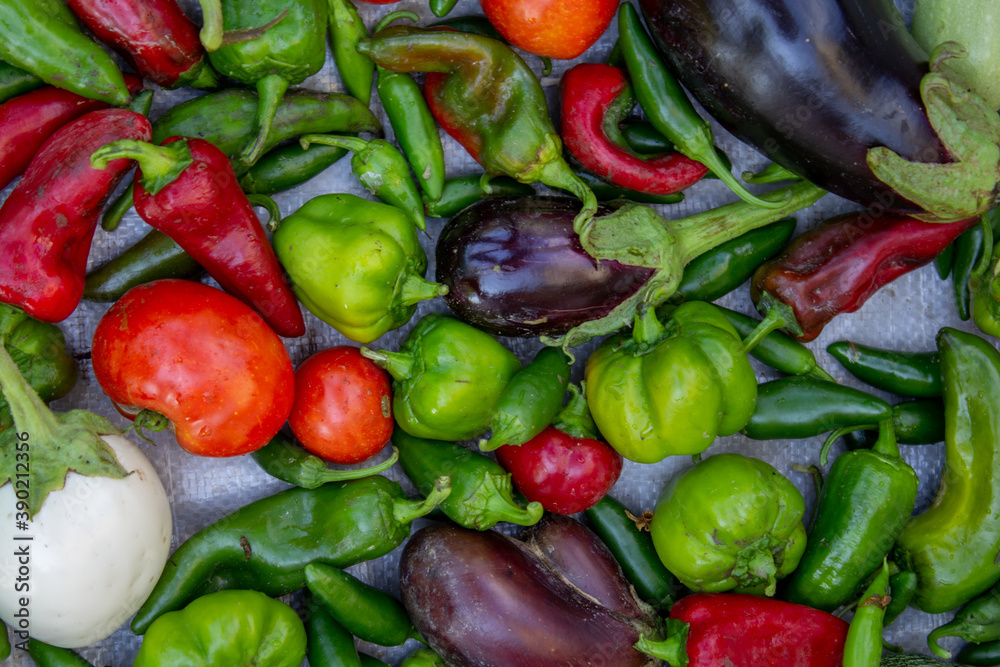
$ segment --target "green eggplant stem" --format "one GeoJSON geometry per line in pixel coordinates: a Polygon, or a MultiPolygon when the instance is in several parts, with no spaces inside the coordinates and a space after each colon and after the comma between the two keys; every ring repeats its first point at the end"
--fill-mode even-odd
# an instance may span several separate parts
{"type": "Polygon", "coordinates": [[[0,340],[0,391],[9,404],[17,429],[30,434],[33,441],[40,442],[51,442],[61,428],[55,416],[25,379],[3,344],[3,340],[0,340]]]}
{"type": "Polygon", "coordinates": [[[414,500],[398,501],[393,507],[393,519],[401,525],[407,524],[418,518],[425,516],[432,511],[445,499],[451,494],[451,482],[449,476],[441,476],[436,479],[434,489],[422,500],[414,500]]]}
{"type": "Polygon", "coordinates": [[[96,150],[91,157],[91,165],[97,169],[105,169],[111,160],[126,158],[136,160],[142,173],[140,181],[147,192],[154,195],[178,178],[185,169],[194,162],[186,140],[179,140],[166,145],[158,146],[148,142],[126,139],[110,143],[96,150]]]}

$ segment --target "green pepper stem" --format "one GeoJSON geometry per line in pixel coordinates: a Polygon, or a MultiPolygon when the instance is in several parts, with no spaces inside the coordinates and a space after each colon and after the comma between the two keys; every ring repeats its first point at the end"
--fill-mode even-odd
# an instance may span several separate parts
{"type": "Polygon", "coordinates": [[[401,18],[406,18],[416,23],[420,21],[420,17],[414,12],[407,10],[396,10],[385,15],[375,26],[373,33],[376,33],[382,30],[393,22],[401,18]]]}
{"type": "Polygon", "coordinates": [[[819,463],[823,466],[827,465],[829,451],[835,441],[848,433],[858,430],[871,430],[878,427],[874,424],[865,424],[861,425],[852,425],[840,428],[830,433],[824,442],[820,452],[819,463]]]}
{"type": "Polygon", "coordinates": [[[414,520],[426,515],[432,511],[449,496],[452,490],[450,478],[446,475],[436,478],[434,487],[424,500],[398,500],[393,507],[393,518],[400,525],[408,524],[414,520]]]}
{"type": "Polygon", "coordinates": [[[140,182],[149,194],[155,195],[168,185],[176,180],[194,161],[188,144],[184,139],[160,146],[137,140],[125,139],[112,142],[96,150],[91,156],[91,165],[96,169],[105,169],[113,159],[131,159],[137,162],[141,173],[140,182]]]}
{"type": "Polygon", "coordinates": [[[418,274],[414,273],[406,275],[400,288],[399,295],[400,303],[404,306],[410,306],[426,300],[432,299],[439,296],[445,296],[448,292],[448,288],[445,284],[428,281],[418,274]]]}
{"type": "Polygon", "coordinates": [[[395,380],[400,381],[410,377],[413,373],[414,368],[416,361],[414,355],[400,352],[393,352],[385,350],[375,350],[362,346],[360,351],[363,356],[371,360],[390,374],[395,380]]]}
{"type": "Polygon", "coordinates": [[[585,392],[585,382],[581,381],[579,388],[576,384],[570,383],[567,388],[570,394],[569,398],[565,406],[557,413],[552,422],[553,427],[575,438],[599,439],[600,435],[589,409],[585,392]]]}
{"type": "Polygon", "coordinates": [[[714,139],[710,129],[706,124],[702,131],[686,137],[687,141],[677,144],[678,151],[690,158],[702,163],[746,203],[765,209],[776,209],[783,206],[783,201],[770,198],[763,198],[752,194],[735,177],[720,157],[714,144],[714,139]]]}
{"type": "Polygon", "coordinates": [[[393,446],[391,455],[387,460],[369,467],[356,469],[330,469],[317,457],[311,457],[305,461],[302,467],[302,483],[298,485],[307,488],[317,488],[325,483],[330,482],[359,479],[383,472],[393,466],[399,459],[398,449],[393,446]],[[315,466],[308,465],[315,461],[315,466]]]}
{"type": "Polygon", "coordinates": [[[322,134],[308,134],[300,137],[299,142],[303,150],[308,149],[311,144],[318,144],[322,145],[342,148],[358,154],[366,150],[369,146],[370,142],[357,137],[340,135],[322,134]]]}
{"type": "Polygon", "coordinates": [[[258,80],[256,84],[259,101],[257,113],[257,121],[258,133],[255,139],[246,146],[241,153],[238,160],[242,165],[247,166],[254,164],[264,150],[279,105],[289,85],[289,81],[277,74],[269,74],[258,80]]]}
{"type": "Polygon", "coordinates": [[[517,525],[528,526],[536,524],[541,518],[544,512],[544,507],[538,502],[530,502],[523,508],[514,502],[511,492],[505,494],[491,493],[487,495],[487,507],[480,513],[485,516],[489,516],[491,520],[508,522],[517,525]]]}
{"type": "Polygon", "coordinates": [[[767,336],[774,331],[780,328],[786,327],[788,323],[786,310],[778,308],[770,308],[762,319],[748,336],[743,339],[743,354],[749,353],[767,336]]]}
{"type": "Polygon", "coordinates": [[[200,32],[200,41],[207,52],[212,52],[218,50],[222,45],[224,27],[221,0],[199,0],[203,16],[203,26],[200,32]]]}
{"type": "Polygon", "coordinates": [[[664,660],[672,667],[686,667],[689,661],[686,649],[689,629],[689,624],[673,619],[668,619],[667,623],[668,631],[667,637],[661,640],[653,640],[642,634],[639,641],[634,644],[635,649],[648,655],[664,660]]]}
{"type": "Polygon", "coordinates": [[[878,426],[878,437],[875,443],[872,445],[871,450],[889,457],[894,457],[898,458],[900,454],[894,428],[893,418],[889,418],[880,422],[878,426]]]}
{"type": "Polygon", "coordinates": [[[246,196],[252,206],[264,208],[268,214],[268,218],[265,224],[266,228],[273,232],[277,229],[280,224],[281,218],[280,208],[276,202],[269,196],[261,194],[251,194],[246,196]]]}
{"type": "Polygon", "coordinates": [[[664,335],[664,327],[660,322],[656,314],[655,308],[646,302],[642,302],[637,309],[633,331],[633,340],[642,345],[653,345],[664,335]]]}
{"type": "Polygon", "coordinates": [[[541,182],[550,187],[566,190],[581,199],[583,203],[582,208],[573,221],[574,229],[578,233],[585,227],[597,212],[598,204],[596,196],[592,190],[562,159],[550,161],[542,165],[531,180],[541,182]]]}

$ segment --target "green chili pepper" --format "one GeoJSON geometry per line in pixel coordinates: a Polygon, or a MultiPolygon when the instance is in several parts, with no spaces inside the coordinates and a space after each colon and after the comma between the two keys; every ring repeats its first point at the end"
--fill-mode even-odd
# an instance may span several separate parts
{"type": "Polygon", "coordinates": [[[842,364],[847,371],[857,378],[876,388],[903,396],[922,398],[941,397],[942,389],[939,354],[935,352],[903,352],[870,346],[848,341],[838,341],[828,346],[827,351],[842,364]]]}
{"type": "Polygon", "coordinates": [[[978,644],[968,643],[959,651],[955,663],[940,663],[943,664],[956,665],[958,664],[970,666],[993,666],[1000,665],[1000,641],[991,641],[978,644]]]}
{"type": "Polygon", "coordinates": [[[448,667],[443,659],[433,651],[431,649],[421,648],[408,655],[401,664],[400,667],[448,667]]]}
{"type": "Polygon", "coordinates": [[[11,646],[7,626],[0,620],[0,660],[5,660],[11,654],[11,646]]]}
{"type": "Polygon", "coordinates": [[[955,252],[955,243],[953,242],[937,255],[933,261],[937,274],[941,280],[946,280],[951,274],[953,268],[955,252]]]}
{"type": "Polygon", "coordinates": [[[362,348],[361,353],[388,371],[393,378],[393,413],[397,423],[404,431],[416,437],[456,442],[473,439],[485,433],[489,428],[495,407],[511,379],[522,366],[516,356],[489,334],[455,318],[438,313],[429,313],[421,318],[404,340],[398,352],[380,351],[362,348]]]}
{"type": "Polygon", "coordinates": [[[958,316],[962,321],[967,321],[971,315],[971,305],[972,293],[970,282],[974,269],[985,251],[987,251],[983,225],[978,225],[964,232],[954,243],[955,247],[952,274],[952,285],[955,303],[958,316]]]}
{"type": "Polygon", "coordinates": [[[946,327],[936,335],[944,388],[945,422],[945,460],[941,483],[935,500],[927,510],[911,519],[897,540],[895,555],[900,566],[918,574],[919,584],[912,606],[928,613],[943,613],[966,603],[987,590],[1000,579],[1000,563],[995,559],[1000,547],[1000,526],[995,519],[1000,513],[1000,459],[995,452],[1000,438],[1000,355],[990,343],[978,336],[946,327]]]}
{"type": "Polygon", "coordinates": [[[962,607],[950,622],[935,629],[928,635],[928,644],[932,651],[944,658],[951,658],[950,653],[939,646],[939,640],[943,637],[958,637],[967,642],[982,643],[1000,639],[1000,585],[994,585],[990,590],[968,602],[962,607]]]}
{"type": "Polygon", "coordinates": [[[844,667],[879,667],[883,648],[883,635],[885,609],[889,602],[889,572],[887,564],[884,560],[882,569],[864,593],[851,621],[844,647],[844,667]]]}
{"type": "Polygon", "coordinates": [[[362,343],[369,343],[408,322],[415,312],[417,304],[445,293],[448,288],[424,279],[427,261],[412,221],[402,210],[393,206],[347,194],[328,194],[312,198],[293,213],[285,217],[273,232],[272,243],[279,261],[287,272],[295,294],[308,310],[349,339],[362,343]]]}
{"type": "Polygon", "coordinates": [[[917,585],[917,575],[909,570],[902,570],[890,576],[890,592],[891,600],[885,610],[884,625],[888,626],[892,623],[906,610],[916,591],[917,585]]]}
{"type": "Polygon", "coordinates": [[[92,667],[91,663],[71,649],[49,645],[32,638],[27,641],[28,654],[37,667],[92,667]]]}
{"type": "Polygon", "coordinates": [[[273,596],[285,595],[304,586],[304,567],[311,562],[323,562],[338,567],[345,567],[381,556],[398,547],[410,534],[410,522],[428,513],[449,494],[451,488],[446,477],[439,480],[436,488],[420,501],[408,499],[399,485],[378,474],[358,480],[329,483],[314,489],[292,488],[251,503],[201,530],[186,541],[173,553],[152,592],[132,621],[132,630],[142,635],[159,615],[182,607],[201,595],[225,589],[248,588],[273,596]]]}
{"type": "MultiPolygon", "coordinates": [[[[659,154],[676,151],[675,146],[648,121],[636,119],[624,121],[621,128],[622,136],[629,147],[638,153],[648,155],[659,154]]],[[[731,171],[732,164],[728,156],[720,149],[715,149],[726,171],[731,171]]],[[[709,179],[715,179],[720,178],[710,171],[702,178],[709,179]]],[[[625,68],[626,64],[622,62],[618,67],[625,68]]]]}
{"type": "Polygon", "coordinates": [[[424,209],[427,216],[442,218],[451,218],[465,208],[487,197],[494,196],[518,196],[535,194],[534,188],[530,185],[521,183],[511,177],[501,176],[486,179],[487,174],[471,174],[445,179],[440,197],[433,201],[426,197],[424,199],[424,209]]]}
{"type": "MultiPolygon", "coordinates": [[[[971,295],[971,315],[975,324],[982,332],[995,337],[1000,336],[1000,244],[994,245],[993,240],[999,230],[985,223],[981,227],[985,236],[984,243],[987,251],[971,272],[969,284],[971,295]]],[[[995,223],[1000,222],[1000,215],[990,212],[988,218],[995,223]]]]}
{"type": "Polygon", "coordinates": [[[326,32],[329,13],[326,0],[288,0],[284,2],[247,2],[243,0],[199,0],[205,20],[201,38],[213,68],[221,74],[240,83],[256,87],[259,101],[254,127],[256,136],[244,146],[235,161],[246,167],[254,163],[267,146],[270,129],[283,96],[290,85],[297,84],[321,70],[326,58],[326,32]]]}
{"type": "Polygon", "coordinates": [[[435,476],[448,475],[454,492],[438,506],[442,512],[457,524],[475,530],[486,530],[503,521],[525,526],[535,524],[542,517],[543,507],[539,502],[532,502],[524,506],[516,499],[510,474],[491,458],[456,443],[424,439],[410,435],[397,426],[391,439],[400,452],[400,463],[404,472],[421,493],[432,490],[435,476]]]}
{"type": "Polygon", "coordinates": [[[359,657],[361,661],[361,667],[390,667],[389,665],[367,654],[359,653],[359,657]]]}
{"type": "MultiPolygon", "coordinates": [[[[945,438],[944,403],[939,399],[913,399],[894,404],[892,418],[893,428],[898,443],[912,445],[927,445],[942,442],[945,438]]],[[[871,430],[849,432],[844,437],[849,449],[868,448],[875,441],[871,430]]]]}
{"type": "Polygon", "coordinates": [[[307,657],[309,666],[361,667],[362,663],[356,648],[354,637],[336,621],[324,607],[310,598],[307,608],[305,623],[307,638],[307,657]]]}
{"type": "Polygon", "coordinates": [[[633,516],[623,504],[609,495],[605,496],[584,512],[590,526],[610,550],[621,567],[626,579],[631,583],[642,600],[661,610],[668,610],[680,596],[678,581],[666,568],[657,555],[648,528],[651,512],[639,518],[633,516]]]}
{"type": "Polygon", "coordinates": [[[578,169],[575,174],[591,189],[598,201],[602,202],[625,199],[635,202],[658,204],[672,204],[681,202],[684,198],[684,193],[680,192],[662,195],[645,193],[606,182],[595,175],[578,169]]]}
{"type": "Polygon", "coordinates": [[[654,127],[666,137],[680,153],[704,164],[743,200],[764,208],[777,208],[781,203],[762,199],[750,193],[733,175],[719,157],[710,126],[696,111],[682,88],[667,68],[642,25],[637,11],[631,3],[622,3],[618,13],[619,40],[633,87],[640,106],[654,127]]]}
{"type": "Polygon", "coordinates": [[[397,148],[387,141],[380,139],[364,140],[357,137],[309,134],[300,137],[300,144],[304,150],[314,143],[347,149],[354,153],[351,162],[353,172],[367,190],[381,200],[406,212],[418,229],[424,230],[426,226],[423,210],[423,203],[416,184],[411,177],[409,164],[397,148]]]}
{"type": "MultiPolygon", "coordinates": [[[[832,382],[835,380],[818,363],[812,350],[785,333],[774,329],[762,338],[749,350],[750,354],[768,366],[785,374],[809,376],[832,382]]],[[[758,331],[762,320],[720,306],[716,306],[730,322],[741,338],[745,339],[758,331]]]]}
{"type": "Polygon", "coordinates": [[[39,77],[0,60],[0,103],[39,88],[46,84],[39,77]]]}
{"type": "Polygon", "coordinates": [[[746,282],[760,264],[776,254],[786,245],[796,228],[796,220],[785,219],[748,232],[695,258],[684,267],[683,276],[672,298],[673,301],[691,300],[712,302],[731,292],[746,282]]]}
{"type": "Polygon", "coordinates": [[[203,267],[182,249],[167,234],[153,229],[124,252],[90,271],[86,277],[83,298],[90,301],[110,303],[116,301],[133,287],[163,278],[195,278],[204,272],[203,267]]]}
{"type": "Polygon", "coordinates": [[[549,424],[562,407],[570,377],[570,360],[561,348],[543,347],[531,362],[516,373],[508,384],[496,406],[491,421],[491,435],[489,439],[481,439],[478,444],[481,451],[492,451],[503,445],[517,446],[523,444],[537,435],[549,424]]]}
{"type": "Polygon", "coordinates": [[[455,6],[459,0],[430,0],[429,6],[432,12],[435,16],[442,17],[446,16],[455,6]]]}
{"type": "Polygon", "coordinates": [[[360,478],[383,472],[395,464],[398,459],[398,451],[394,450],[389,459],[369,468],[340,470],[330,469],[325,461],[296,444],[293,439],[283,433],[279,432],[267,445],[251,453],[251,457],[268,474],[282,481],[302,488],[315,489],[325,483],[360,478]]]}
{"type": "Polygon", "coordinates": [[[338,568],[320,563],[312,563],[305,567],[306,586],[316,602],[326,610],[336,622],[352,635],[364,641],[383,646],[400,646],[410,638],[421,639],[401,602],[390,595],[361,581],[338,568]]]}
{"type": "Polygon", "coordinates": [[[368,32],[354,4],[349,0],[327,0],[328,8],[330,42],[334,63],[347,92],[360,100],[366,105],[370,104],[375,68],[374,63],[355,49],[361,39],[368,37],[368,32]]]}
{"type": "Polygon", "coordinates": [[[343,148],[315,145],[305,150],[299,144],[290,144],[272,149],[266,153],[239,178],[240,188],[247,194],[256,194],[271,195],[290,189],[308,181],[321,173],[344,157],[348,153],[343,148]]]}
{"type": "Polygon", "coordinates": [[[760,440],[779,439],[805,439],[849,427],[857,428],[891,419],[893,407],[882,399],[854,388],[806,376],[788,376],[760,384],[758,388],[756,408],[742,432],[749,438],[760,440]]]}
{"type": "Polygon", "coordinates": [[[799,565],[786,582],[783,599],[827,611],[833,611],[851,600],[865,581],[875,573],[913,512],[916,500],[918,479],[913,469],[900,457],[891,423],[885,420],[880,426],[880,437],[872,448],[846,452],[836,458],[822,486],[805,550],[799,565]]]}
{"type": "Polygon", "coordinates": [[[83,33],[76,18],[63,0],[10,0],[0,4],[0,24],[3,28],[3,38],[0,42],[0,59],[32,74],[52,85],[67,89],[84,97],[100,100],[115,106],[124,106],[131,98],[121,72],[110,54],[83,33]]]}
{"type": "Polygon", "coordinates": [[[133,667],[185,667],[193,665],[215,666],[252,665],[263,667],[299,667],[306,657],[307,639],[305,628],[297,613],[285,603],[253,590],[224,590],[200,596],[182,609],[165,613],[157,618],[147,629],[133,667]]]}

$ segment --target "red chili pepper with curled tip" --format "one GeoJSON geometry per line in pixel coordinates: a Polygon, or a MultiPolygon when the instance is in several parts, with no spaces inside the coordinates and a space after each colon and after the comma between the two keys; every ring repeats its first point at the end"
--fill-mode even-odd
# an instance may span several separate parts
{"type": "Polygon", "coordinates": [[[90,154],[101,146],[119,139],[150,140],[152,131],[149,121],[143,115],[124,109],[102,109],[88,113],[57,130],[34,156],[21,179],[0,208],[0,297],[0,301],[22,308],[28,315],[47,322],[58,322],[68,317],[78,305],[83,293],[88,254],[103,204],[120,179],[135,164],[128,160],[114,160],[106,170],[93,169],[90,162],[90,154]]]}
{"type": "Polygon", "coordinates": [[[628,148],[618,125],[634,108],[636,101],[625,73],[617,67],[596,63],[583,63],[575,66],[565,73],[560,83],[561,116],[560,133],[566,148],[584,168],[612,184],[651,194],[672,194],[688,188],[707,174],[708,168],[701,163],[675,152],[650,158],[641,156],[628,148]]]}
{"type": "Polygon", "coordinates": [[[94,34],[99,40],[110,46],[130,62],[141,76],[165,88],[188,86],[211,89],[218,86],[218,77],[208,63],[199,36],[199,29],[184,12],[176,0],[67,0],[70,9],[94,34]]]}
{"type": "Polygon", "coordinates": [[[765,312],[783,306],[790,309],[795,321],[781,324],[804,342],[814,340],[835,316],[856,311],[878,290],[898,277],[927,264],[964,231],[978,223],[978,217],[951,223],[929,223],[901,214],[864,210],[836,216],[796,237],[779,255],[758,267],[751,280],[751,297],[759,310],[765,312]]]}
{"type": "Polygon", "coordinates": [[[137,214],[151,226],[169,236],[194,259],[227,291],[254,308],[279,336],[297,337],[306,333],[303,315],[265,231],[249,200],[240,187],[229,158],[211,142],[195,138],[170,137],[159,146],[143,141],[118,141],[96,150],[91,159],[96,167],[124,157],[136,160],[139,164],[135,180],[134,203],[137,214]]]}

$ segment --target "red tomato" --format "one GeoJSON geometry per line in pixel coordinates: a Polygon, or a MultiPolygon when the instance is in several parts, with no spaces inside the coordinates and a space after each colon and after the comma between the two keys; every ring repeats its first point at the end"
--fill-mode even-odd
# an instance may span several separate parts
{"type": "Polygon", "coordinates": [[[159,280],[132,289],[116,302],[97,323],[92,346],[92,360],[96,381],[122,414],[133,419],[142,409],[159,413],[171,421],[178,444],[191,454],[218,457],[239,455],[254,451],[268,443],[286,421],[292,405],[294,386],[294,371],[290,357],[280,338],[255,311],[234,296],[205,284],[183,280],[159,280]]]}
{"type": "Polygon", "coordinates": [[[575,438],[556,428],[549,426],[534,438],[519,446],[502,445],[495,452],[499,462],[511,475],[513,484],[528,500],[540,502],[546,510],[565,515],[577,513],[594,505],[614,486],[622,471],[623,459],[609,444],[589,438],[575,438]]]}
{"type": "Polygon", "coordinates": [[[490,23],[513,45],[532,54],[559,59],[572,59],[582,54],[606,31],[614,17],[620,0],[482,0],[481,6],[490,23]]]}
{"type": "Polygon", "coordinates": [[[304,361],[295,372],[295,399],[288,423],[296,437],[307,450],[328,461],[339,464],[359,463],[377,454],[389,441],[393,428],[391,409],[391,380],[388,374],[374,363],[360,354],[359,347],[340,346],[318,352],[304,361]]]}

